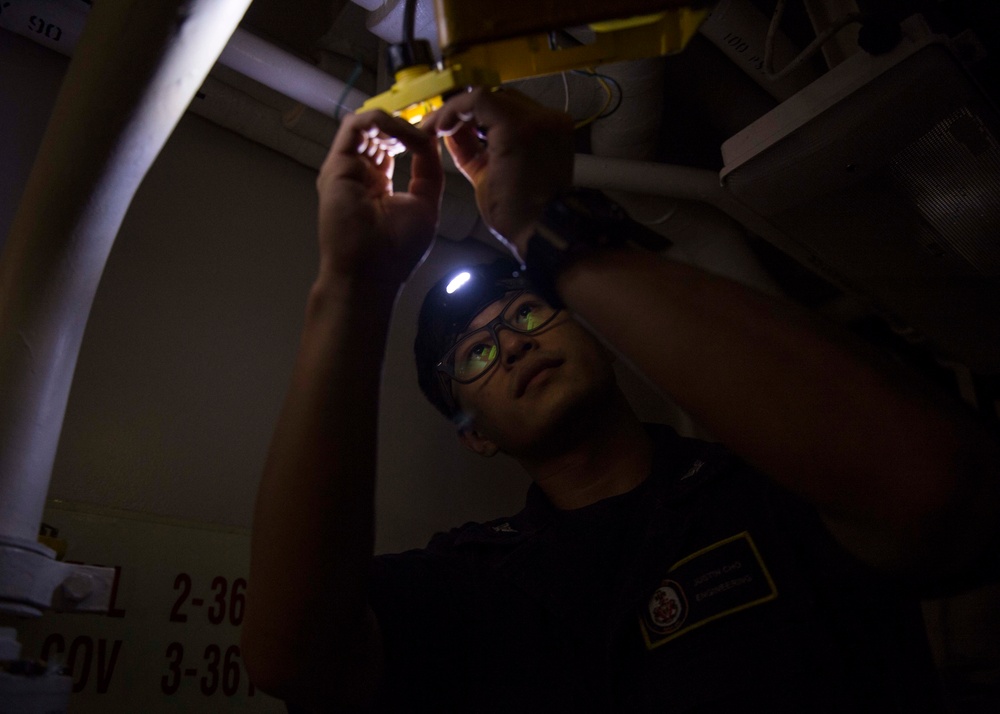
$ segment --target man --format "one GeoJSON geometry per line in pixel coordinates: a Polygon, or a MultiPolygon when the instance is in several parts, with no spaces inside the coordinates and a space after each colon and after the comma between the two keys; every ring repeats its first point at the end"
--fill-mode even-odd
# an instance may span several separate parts
{"type": "Polygon", "coordinates": [[[956,588],[997,575],[998,447],[993,437],[960,408],[794,307],[592,231],[574,210],[601,199],[571,193],[572,147],[569,118],[537,106],[517,93],[477,90],[452,98],[419,129],[376,112],[345,118],[320,176],[320,268],[309,298],[300,353],[259,490],[243,645],[247,665],[258,684],[301,710],[534,711],[934,710],[937,706],[915,610],[904,597],[956,588]],[[442,185],[437,136],[475,187],[481,215],[528,269],[523,274],[502,265],[475,268],[465,287],[433,289],[424,308],[416,355],[423,388],[442,411],[457,418],[460,441],[483,456],[502,450],[518,459],[534,481],[523,513],[487,524],[470,524],[434,539],[426,550],[372,559],[378,382],[394,295],[433,240],[442,185]],[[610,352],[580,325],[576,315],[727,444],[728,450],[639,424],[613,382],[610,352]],[[392,194],[392,158],[404,146],[414,157],[408,193],[392,194]]]}

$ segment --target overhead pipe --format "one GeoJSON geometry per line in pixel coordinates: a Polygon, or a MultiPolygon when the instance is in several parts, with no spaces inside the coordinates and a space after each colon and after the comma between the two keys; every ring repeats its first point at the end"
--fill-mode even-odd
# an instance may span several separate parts
{"type": "Polygon", "coordinates": [[[366,94],[313,65],[286,52],[242,29],[238,29],[219,57],[219,62],[328,116],[338,118],[356,109],[370,97],[366,94]]]}
{"type": "MultiPolygon", "coordinates": [[[[338,117],[355,109],[368,99],[367,95],[306,61],[265,41],[245,30],[237,28],[232,34],[218,58],[219,62],[330,117],[338,117]]],[[[72,56],[90,11],[91,3],[84,0],[15,0],[0,11],[0,26],[26,37],[67,56],[72,56]]]]}
{"type": "MultiPolygon", "coordinates": [[[[636,160],[614,159],[588,154],[577,154],[576,161],[578,179],[589,186],[610,191],[630,191],[641,194],[702,201],[719,208],[740,222],[750,221],[774,234],[774,228],[760,224],[761,219],[737,202],[723,189],[715,172],[636,160]]],[[[368,97],[366,93],[347,86],[344,82],[238,28],[219,58],[220,62],[329,116],[359,107],[368,97]],[[341,105],[328,100],[344,98],[341,105]]],[[[352,0],[368,10],[379,10],[378,19],[383,20],[391,14],[401,14],[403,3],[396,0],[352,0]]],[[[26,31],[27,18],[16,22],[8,8],[0,16],[0,25],[42,42],[44,36],[32,30],[26,31]]],[[[78,6],[90,4],[82,0],[19,0],[16,8],[24,15],[24,7],[36,2],[78,13],[78,6]]],[[[730,15],[739,4],[721,3],[713,12],[716,23],[730,15]]],[[[73,50],[64,43],[54,48],[67,55],[73,50]]],[[[456,170],[447,160],[446,167],[456,170]]],[[[756,18],[766,24],[767,18],[756,18]]]]}
{"type": "Polygon", "coordinates": [[[100,2],[91,11],[59,93],[0,260],[0,566],[0,610],[35,615],[51,603],[53,593],[39,593],[38,585],[60,568],[67,568],[65,584],[73,580],[73,597],[80,595],[79,583],[94,576],[74,577],[73,566],[54,562],[52,552],[36,543],[72,379],[89,311],[111,246],[135,192],[244,13],[251,0],[122,0],[100,2]]]}
{"type": "Polygon", "coordinates": [[[750,231],[776,245],[791,257],[804,265],[810,266],[815,262],[812,252],[797,240],[736,199],[722,184],[718,173],[712,170],[582,154],[576,154],[573,184],[608,191],[619,191],[636,194],[699,202],[713,207],[736,221],[750,231]]]}
{"type": "MultiPolygon", "coordinates": [[[[775,238],[779,245],[786,246],[789,241],[779,231],[734,199],[723,189],[715,172],[637,160],[578,153],[576,157],[576,176],[580,184],[604,190],[699,201],[712,205],[760,235],[775,238]]],[[[219,58],[219,62],[328,116],[354,110],[368,98],[367,94],[322,71],[293,55],[267,43],[244,30],[236,29],[219,58]]],[[[61,7],[65,14],[59,19],[66,25],[61,43],[57,46],[48,41],[48,45],[68,55],[73,51],[65,39],[74,34],[69,24],[74,16],[80,17],[79,7],[90,5],[84,0],[18,0],[17,10],[26,16],[25,8],[36,3],[44,3],[54,10],[61,7]]],[[[377,15],[380,22],[392,15],[401,14],[403,3],[392,0],[352,0],[367,9],[380,11],[377,15]]],[[[45,35],[32,30],[26,31],[28,18],[22,16],[23,22],[16,21],[8,8],[0,18],[0,24],[42,42],[45,35]]],[[[791,253],[804,259],[809,254],[788,245],[791,253]]],[[[456,170],[446,155],[446,169],[456,170]]],[[[272,148],[282,151],[280,143],[271,143],[272,148]]],[[[730,3],[722,3],[715,12],[725,9],[730,3]]],[[[618,154],[609,144],[601,148],[618,154]]]]}
{"type": "MultiPolygon", "coordinates": [[[[835,24],[843,17],[859,13],[860,9],[856,0],[805,0],[804,5],[814,31],[818,35],[827,28],[835,24]]],[[[829,70],[833,68],[859,51],[858,39],[860,28],[856,23],[842,29],[820,48],[829,70]]]]}
{"type": "MultiPolygon", "coordinates": [[[[351,0],[356,4],[368,11],[366,26],[369,32],[390,44],[402,42],[404,35],[404,8],[407,0],[351,0]]],[[[440,59],[440,50],[438,40],[438,32],[434,4],[426,0],[415,0],[416,4],[414,16],[414,37],[429,41],[435,59],[440,59]]]]}
{"type": "MultiPolygon", "coordinates": [[[[710,41],[761,87],[779,101],[783,101],[804,88],[819,76],[807,63],[780,79],[773,79],[767,76],[764,67],[764,58],[770,19],[764,15],[751,3],[744,0],[720,0],[713,7],[709,16],[699,29],[700,33],[710,41]]],[[[783,67],[798,55],[801,50],[780,30],[775,32],[772,39],[775,61],[779,67],[783,67]]]]}
{"type": "MultiPolygon", "coordinates": [[[[348,88],[345,83],[284,51],[269,45],[246,31],[237,28],[219,58],[220,62],[329,116],[337,111],[338,105],[326,100],[339,98],[348,88]]],[[[704,201],[717,206],[728,199],[715,172],[634,160],[606,158],[580,153],[576,158],[577,176],[585,185],[612,191],[630,191],[643,194],[704,201]]],[[[86,3],[81,0],[21,0],[15,8],[24,15],[26,6],[43,2],[52,8],[62,7],[66,14],[58,19],[67,22],[86,3]]],[[[22,31],[27,25],[6,9],[0,16],[0,25],[42,42],[38,32],[22,31]]],[[[350,87],[340,108],[355,109],[369,97],[364,92],[350,87]]],[[[46,44],[65,54],[72,55],[72,47],[66,43],[66,37],[73,34],[64,28],[62,44],[46,44]]],[[[382,0],[354,0],[359,5],[380,7],[382,0]]],[[[456,170],[449,160],[445,162],[449,169],[456,170]]]]}
{"type": "MultiPolygon", "coordinates": [[[[256,143],[274,150],[314,170],[318,170],[326,156],[330,142],[327,138],[324,144],[304,134],[298,126],[290,126],[282,112],[277,108],[266,104],[224,82],[209,76],[202,86],[202,98],[192,103],[190,111],[222,127],[230,130],[256,143]]],[[[323,115],[322,122],[335,126],[334,122],[323,115]]],[[[318,113],[310,113],[309,116],[316,117],[318,113]]],[[[296,104],[297,108],[302,109],[304,105],[296,104]]]]}

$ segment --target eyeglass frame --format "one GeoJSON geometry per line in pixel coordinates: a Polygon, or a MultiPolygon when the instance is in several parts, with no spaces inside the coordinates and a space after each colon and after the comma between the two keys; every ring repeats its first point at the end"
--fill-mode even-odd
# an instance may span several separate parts
{"type": "Polygon", "coordinates": [[[548,305],[546,301],[530,289],[520,289],[515,292],[502,307],[497,316],[484,325],[469,331],[463,336],[457,337],[453,346],[446,351],[435,367],[441,378],[442,384],[446,397],[450,401],[455,401],[446,380],[450,380],[462,384],[470,384],[480,379],[492,371],[502,358],[500,339],[497,330],[499,326],[503,327],[519,334],[533,335],[550,326],[562,309],[551,306],[553,310],[552,315],[537,328],[530,330],[523,330],[505,321],[504,316],[509,308],[525,293],[535,295],[543,302],[548,305]],[[487,330],[497,346],[498,355],[484,370],[471,379],[463,381],[455,376],[445,364],[449,356],[458,349],[462,341],[468,337],[483,330],[487,330]]]}

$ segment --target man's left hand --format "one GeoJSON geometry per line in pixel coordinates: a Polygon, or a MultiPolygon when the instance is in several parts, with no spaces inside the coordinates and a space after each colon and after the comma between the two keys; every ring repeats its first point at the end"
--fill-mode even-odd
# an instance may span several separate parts
{"type": "Polygon", "coordinates": [[[420,128],[444,137],[445,143],[457,166],[475,187],[477,203],[481,215],[493,232],[505,241],[516,257],[523,257],[529,230],[548,202],[572,182],[573,160],[572,120],[567,114],[541,106],[516,90],[491,91],[485,88],[477,88],[449,99],[442,108],[427,117],[420,128]]]}

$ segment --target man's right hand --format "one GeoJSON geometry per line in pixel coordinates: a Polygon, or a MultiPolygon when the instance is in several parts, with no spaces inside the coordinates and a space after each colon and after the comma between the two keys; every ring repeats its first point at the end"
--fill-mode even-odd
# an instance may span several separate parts
{"type": "Polygon", "coordinates": [[[318,178],[320,270],[308,299],[305,323],[292,379],[273,437],[258,492],[253,531],[249,589],[242,633],[244,662],[259,688],[315,711],[358,707],[371,698],[380,676],[381,641],[376,620],[367,604],[367,581],[373,552],[379,385],[393,301],[398,290],[429,247],[436,230],[444,178],[436,138],[379,111],[345,117],[318,178]],[[413,154],[408,192],[392,194],[393,158],[405,148],[413,154]]]}
{"type": "Polygon", "coordinates": [[[320,274],[338,281],[362,280],[394,290],[405,280],[427,251],[436,231],[443,187],[443,173],[436,139],[401,119],[392,117],[379,110],[346,116],[318,176],[319,211],[320,274]],[[407,193],[392,193],[392,176],[395,156],[407,149],[412,154],[411,177],[407,193]]]}

